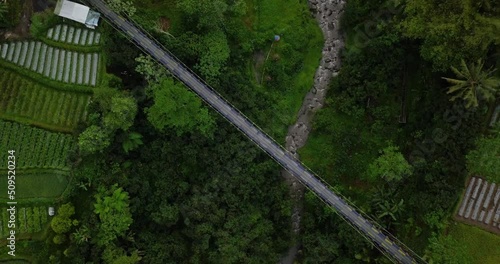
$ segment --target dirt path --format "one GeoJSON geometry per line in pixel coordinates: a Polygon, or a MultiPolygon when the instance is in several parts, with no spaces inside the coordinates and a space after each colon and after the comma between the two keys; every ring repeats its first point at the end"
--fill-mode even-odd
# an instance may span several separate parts
{"type": "MultiPolygon", "coordinates": [[[[344,47],[344,42],[339,32],[340,16],[344,8],[345,0],[309,0],[309,7],[316,18],[322,30],[324,36],[325,42],[322,53],[322,58],[314,78],[314,85],[304,98],[302,106],[299,111],[297,120],[295,124],[289,127],[288,133],[286,139],[286,149],[298,158],[297,150],[305,145],[312,127],[312,121],[315,113],[323,106],[328,88],[331,80],[337,73],[340,68],[339,51],[344,47]]],[[[290,194],[294,202],[292,216],[292,230],[294,237],[294,244],[289,250],[288,254],[279,262],[285,264],[292,264],[297,256],[297,253],[300,248],[300,241],[297,240],[300,236],[304,189],[303,185],[287,172],[283,170],[282,175],[290,187],[290,194]]]]}

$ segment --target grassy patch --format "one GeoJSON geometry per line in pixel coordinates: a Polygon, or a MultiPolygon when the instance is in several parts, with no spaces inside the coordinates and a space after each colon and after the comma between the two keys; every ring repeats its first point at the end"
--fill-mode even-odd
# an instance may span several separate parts
{"type": "Polygon", "coordinates": [[[318,113],[313,132],[310,135],[307,144],[299,152],[302,161],[309,166],[330,183],[340,181],[347,187],[356,187],[357,191],[363,192],[370,187],[361,179],[368,166],[379,154],[378,150],[385,146],[387,140],[391,140],[396,141],[396,133],[383,134],[373,133],[370,124],[363,120],[359,120],[338,112],[330,108],[325,108],[318,113]]]}
{"type": "Polygon", "coordinates": [[[482,264],[493,264],[500,263],[500,236],[487,232],[476,227],[470,226],[460,223],[455,223],[450,226],[449,231],[449,235],[450,235],[461,243],[463,243],[467,246],[467,250],[474,260],[473,263],[482,264]]]}
{"type": "MultiPolygon", "coordinates": [[[[314,75],[319,64],[324,40],[321,30],[308,10],[306,1],[293,1],[275,0],[269,1],[256,0],[247,2],[247,15],[242,19],[248,28],[269,39],[269,47],[275,34],[280,35],[280,41],[274,45],[268,60],[274,57],[280,57],[277,63],[285,68],[295,68],[284,72],[287,82],[279,84],[286,88],[277,88],[275,84],[263,83],[262,92],[272,93],[276,101],[272,109],[273,115],[266,118],[272,135],[278,138],[285,138],[286,128],[295,122],[297,113],[301,106],[303,98],[314,82],[314,75]]],[[[267,63],[265,71],[269,73],[269,68],[277,67],[272,63],[267,63]]],[[[259,73],[264,71],[260,68],[255,68],[259,73]]],[[[262,52],[267,53],[269,48],[262,52]]],[[[250,76],[255,76],[254,72],[250,76]]]]}
{"type": "MultiPolygon", "coordinates": [[[[16,170],[16,200],[25,200],[33,198],[59,198],[64,192],[68,185],[68,171],[35,169],[36,170],[16,170]]],[[[7,199],[7,177],[2,177],[0,180],[0,199],[7,199]]]]}

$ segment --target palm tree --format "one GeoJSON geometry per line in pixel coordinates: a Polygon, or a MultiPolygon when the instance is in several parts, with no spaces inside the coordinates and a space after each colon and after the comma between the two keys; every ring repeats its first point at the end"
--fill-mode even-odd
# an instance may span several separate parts
{"type": "Polygon", "coordinates": [[[91,238],[90,233],[90,229],[85,225],[82,226],[82,227],[77,230],[73,233],[73,237],[75,240],[77,244],[82,244],[88,242],[89,239],[91,238]]]}
{"type": "Polygon", "coordinates": [[[500,80],[497,78],[490,75],[497,69],[489,69],[483,72],[483,66],[484,64],[480,58],[476,64],[472,64],[468,67],[462,59],[460,70],[452,66],[451,69],[456,74],[459,79],[446,78],[441,77],[453,85],[448,88],[447,94],[454,94],[449,101],[453,101],[458,98],[462,98],[466,103],[466,108],[474,107],[478,107],[478,98],[481,97],[488,101],[495,99],[498,92],[498,88],[500,87],[500,80]]]}

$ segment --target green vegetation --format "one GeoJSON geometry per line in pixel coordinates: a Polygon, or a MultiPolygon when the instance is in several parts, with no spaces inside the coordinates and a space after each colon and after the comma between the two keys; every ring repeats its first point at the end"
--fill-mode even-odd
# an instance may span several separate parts
{"type": "Polygon", "coordinates": [[[368,179],[372,179],[373,180],[381,178],[387,181],[399,181],[406,177],[411,175],[413,170],[412,166],[406,161],[404,157],[399,151],[398,147],[390,145],[381,151],[381,155],[370,164],[368,170],[367,175],[368,179]]]}
{"type": "Polygon", "coordinates": [[[97,245],[102,246],[107,246],[120,236],[123,236],[133,222],[129,207],[129,195],[115,184],[109,191],[101,187],[95,196],[96,200],[94,212],[98,215],[100,220],[97,245]]]}
{"type": "Polygon", "coordinates": [[[5,1],[5,3],[0,4],[0,28],[12,28],[16,26],[20,21],[22,14],[23,7],[25,3],[25,0],[21,0],[17,1],[5,1]]]}
{"type": "Polygon", "coordinates": [[[1,78],[0,83],[1,102],[0,105],[0,116],[4,119],[29,123],[51,130],[66,132],[74,130],[79,123],[85,119],[85,108],[88,103],[90,98],[88,94],[84,94],[66,91],[55,90],[39,84],[28,79],[23,78],[19,75],[9,70],[0,69],[1,78]]]}
{"type": "MultiPolygon", "coordinates": [[[[17,148],[19,162],[17,198],[24,202],[18,219],[23,236],[19,244],[19,254],[24,259],[46,263],[277,263],[294,243],[302,243],[298,263],[388,263],[383,255],[309,191],[305,194],[300,237],[293,236],[290,226],[293,205],[277,164],[183,85],[107,23],[100,23],[98,31],[83,30],[46,12],[32,18],[32,41],[21,40],[0,45],[0,86],[0,116],[18,123],[0,122],[0,137],[3,148],[17,148]],[[60,209],[47,226],[46,203],[54,204],[60,209]],[[52,133],[20,123],[74,133],[70,135],[52,133]],[[104,75],[104,65],[113,75],[104,75]]],[[[485,127],[498,94],[495,89],[476,90],[480,81],[486,87],[499,76],[497,72],[483,71],[497,64],[499,3],[492,1],[443,0],[379,1],[349,0],[340,26],[347,37],[346,49],[341,54],[342,67],[332,83],[324,107],[316,116],[308,144],[300,153],[302,159],[340,193],[419,254],[436,263],[466,263],[474,246],[465,245],[465,231],[446,228],[466,176],[473,173],[496,180],[497,164],[485,158],[498,156],[497,134],[485,127]],[[441,76],[454,77],[445,79],[459,86],[450,89],[441,76]],[[447,90],[458,96],[451,102],[447,90]]],[[[311,88],[322,50],[322,34],[305,1],[269,0],[108,0],[114,9],[131,17],[225,98],[281,143],[288,127],[294,121],[306,91],[311,88]]],[[[490,258],[498,253],[489,250],[483,257],[490,258]]]]}
{"type": "Polygon", "coordinates": [[[18,72],[23,73],[29,71],[29,75],[34,75],[42,76],[51,80],[77,85],[75,91],[85,91],[85,87],[80,86],[95,86],[99,84],[100,56],[97,52],[92,53],[74,52],[69,51],[48,45],[44,43],[34,41],[30,42],[25,41],[23,42],[17,42],[5,43],[1,45],[1,58],[6,61],[1,64],[8,65],[14,70],[19,67],[25,69],[18,72]]]}
{"type": "Polygon", "coordinates": [[[453,101],[459,98],[465,100],[467,109],[472,106],[477,108],[479,98],[483,99],[488,102],[496,99],[496,96],[500,88],[500,79],[491,76],[495,70],[489,70],[483,71],[483,66],[484,64],[480,58],[477,63],[469,66],[462,60],[460,70],[452,67],[453,72],[462,80],[447,78],[442,78],[454,85],[449,87],[448,94],[454,94],[450,100],[453,101]]]}
{"type": "MultiPolygon", "coordinates": [[[[451,237],[463,245],[465,253],[471,258],[469,263],[476,264],[494,264],[500,262],[500,248],[497,246],[500,242],[500,238],[499,236],[480,229],[476,227],[470,226],[460,223],[454,223],[450,225],[448,236],[451,237]]],[[[463,252],[456,251],[459,255],[456,257],[464,255],[463,252]]]]}
{"type": "MultiPolygon", "coordinates": [[[[28,207],[17,207],[17,222],[19,233],[23,235],[36,233],[42,231],[42,228],[44,228],[47,222],[48,215],[47,206],[32,206],[28,207]]],[[[2,238],[7,237],[9,229],[7,225],[8,221],[8,213],[7,208],[1,208],[2,212],[2,217],[0,220],[1,221],[0,228],[1,229],[0,234],[2,238]]]]}
{"type": "Polygon", "coordinates": [[[471,263],[472,258],[467,249],[467,245],[462,242],[457,240],[450,235],[446,236],[441,236],[438,238],[434,236],[430,238],[428,251],[427,256],[432,262],[430,263],[444,263],[463,264],[467,264],[471,263]]]}
{"type": "MultiPolygon", "coordinates": [[[[462,190],[466,175],[466,154],[474,147],[474,140],[486,130],[488,108],[495,104],[474,104],[475,100],[489,99],[492,103],[498,95],[494,89],[482,94],[478,89],[478,81],[497,78],[498,74],[485,69],[496,63],[490,53],[499,44],[495,36],[491,36],[490,24],[476,21],[482,17],[498,16],[498,5],[491,3],[491,7],[466,1],[391,1],[373,2],[348,0],[342,24],[348,38],[339,75],[335,78],[328,94],[325,108],[318,113],[310,138],[305,148],[299,151],[304,162],[354,203],[422,257],[428,246],[439,253],[427,256],[437,263],[451,263],[462,256],[434,245],[448,244],[453,246],[463,241],[428,241],[433,233],[442,233],[462,190]],[[452,104],[446,94],[447,83],[441,80],[441,76],[450,76],[449,68],[459,64],[463,59],[468,69],[454,70],[466,93],[472,89],[473,97],[458,96],[452,104]],[[400,181],[388,181],[382,175],[390,176],[400,181]],[[470,64],[482,58],[479,64],[470,64]],[[479,35],[470,32],[482,31],[479,35]],[[468,19],[467,26],[461,24],[468,19]]],[[[327,220],[317,220],[321,213],[313,211],[305,216],[306,223],[304,233],[309,233],[304,240],[304,262],[342,262],[346,254],[364,260],[377,259],[378,253],[364,246],[354,245],[347,239],[311,239],[336,228],[333,217],[328,216],[327,220]],[[357,248],[359,252],[348,249],[357,248]]],[[[492,143],[490,149],[479,146],[486,144],[480,140],[476,152],[471,152],[468,167],[471,172],[492,173],[496,168],[494,162],[485,157],[498,154],[492,143]]]]}
{"type": "Polygon", "coordinates": [[[263,87],[257,88],[263,96],[268,96],[272,99],[268,106],[269,110],[265,117],[257,117],[258,123],[268,130],[275,138],[284,138],[284,128],[295,122],[296,116],[306,93],[313,86],[313,77],[319,64],[323,42],[322,32],[304,2],[298,1],[293,2],[280,0],[271,1],[256,0],[247,2],[247,15],[244,17],[247,27],[253,31],[256,37],[264,37],[262,50],[263,54],[269,53],[269,59],[259,66],[258,55],[254,52],[254,61],[250,78],[260,77],[259,82],[264,79],[263,87]],[[271,45],[272,38],[276,34],[281,36],[280,41],[271,45]]]}
{"type": "Polygon", "coordinates": [[[144,109],[148,116],[148,120],[152,123],[154,127],[160,131],[167,129],[173,129],[178,135],[196,130],[205,135],[209,136],[213,134],[214,126],[215,125],[213,117],[209,115],[208,109],[202,106],[202,101],[195,94],[185,89],[187,88],[179,83],[175,83],[171,78],[166,78],[159,83],[151,85],[150,89],[155,102],[151,107],[144,109]]]}
{"type": "Polygon", "coordinates": [[[4,26],[6,23],[6,14],[8,11],[8,7],[6,3],[0,3],[0,26],[4,26]]]}
{"type": "MultiPolygon", "coordinates": [[[[17,170],[16,179],[16,198],[25,201],[52,201],[62,196],[68,187],[69,181],[69,175],[68,171],[55,170],[51,169],[31,169],[29,170],[17,170]]],[[[7,200],[7,178],[0,180],[0,199],[7,200]]]]}
{"type": "MultiPolygon", "coordinates": [[[[68,151],[72,148],[73,141],[70,135],[58,133],[55,133],[21,124],[8,122],[0,121],[0,138],[2,139],[0,147],[2,158],[7,159],[7,151],[12,149],[16,151],[16,166],[18,169],[25,168],[63,169],[68,167],[67,160],[68,151]]],[[[0,164],[0,169],[7,169],[7,163],[0,164]]]]}
{"type": "Polygon", "coordinates": [[[407,2],[404,9],[405,17],[400,25],[404,36],[414,39],[421,39],[423,42],[420,48],[421,56],[432,63],[435,70],[443,71],[454,65],[459,65],[461,59],[469,61],[475,61],[486,56],[488,51],[491,46],[500,44],[500,39],[498,34],[496,34],[500,21],[498,17],[498,4],[487,1],[451,0],[440,2],[429,0],[416,0],[407,2]]]}
{"type": "Polygon", "coordinates": [[[99,88],[95,90],[93,103],[87,107],[93,111],[87,123],[88,127],[80,134],[78,143],[82,154],[92,154],[97,152],[101,152],[110,145],[112,139],[117,132],[126,131],[130,128],[137,113],[137,104],[135,99],[112,88],[99,88]]]}
{"type": "Polygon", "coordinates": [[[479,138],[476,142],[476,148],[470,151],[467,155],[467,168],[470,173],[474,175],[479,175],[485,177],[490,182],[500,183],[500,132],[496,130],[491,136],[487,137],[483,137],[479,138]]]}

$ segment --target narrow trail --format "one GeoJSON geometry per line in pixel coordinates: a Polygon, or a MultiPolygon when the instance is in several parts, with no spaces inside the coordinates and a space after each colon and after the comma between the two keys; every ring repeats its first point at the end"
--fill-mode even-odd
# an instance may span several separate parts
{"type": "MultiPolygon", "coordinates": [[[[337,75],[340,68],[340,51],[344,46],[344,41],[339,31],[340,17],[343,11],[346,0],[308,0],[310,10],[317,20],[322,30],[325,41],[323,48],[321,61],[314,78],[314,84],[310,91],[306,94],[301,107],[295,124],[290,126],[286,138],[286,149],[293,155],[298,158],[297,150],[304,146],[307,141],[310,132],[312,128],[312,123],[315,113],[323,106],[329,85],[332,78],[337,75]]],[[[304,186],[284,169],[281,173],[290,188],[290,195],[293,201],[292,215],[291,219],[293,236],[295,240],[295,244],[289,250],[287,255],[279,262],[285,264],[293,264],[300,247],[300,241],[298,241],[301,230],[301,223],[303,207],[304,186]]]]}

